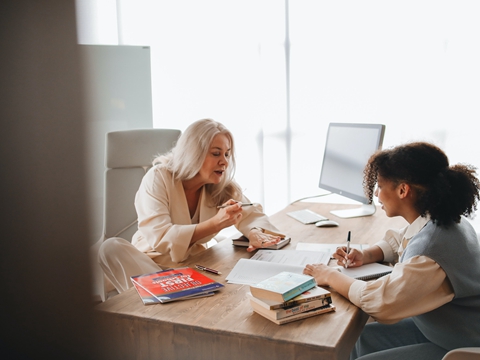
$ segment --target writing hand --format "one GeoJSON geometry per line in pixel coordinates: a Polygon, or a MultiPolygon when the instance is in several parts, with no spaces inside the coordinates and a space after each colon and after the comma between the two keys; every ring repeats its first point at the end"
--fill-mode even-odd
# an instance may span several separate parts
{"type": "Polygon", "coordinates": [[[357,249],[351,249],[348,255],[346,251],[347,250],[345,246],[340,246],[342,247],[337,247],[333,257],[337,260],[337,264],[344,267],[348,266],[349,267],[357,267],[363,265],[363,252],[357,249]]]}

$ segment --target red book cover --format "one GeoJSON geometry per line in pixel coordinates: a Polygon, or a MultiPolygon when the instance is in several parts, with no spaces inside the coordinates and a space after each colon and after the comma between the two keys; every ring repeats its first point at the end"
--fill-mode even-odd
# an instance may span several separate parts
{"type": "Polygon", "coordinates": [[[193,269],[188,267],[171,269],[160,271],[154,273],[132,276],[131,280],[135,287],[144,304],[148,304],[163,303],[195,297],[206,296],[210,295],[224,286],[216,281],[193,269]]]}

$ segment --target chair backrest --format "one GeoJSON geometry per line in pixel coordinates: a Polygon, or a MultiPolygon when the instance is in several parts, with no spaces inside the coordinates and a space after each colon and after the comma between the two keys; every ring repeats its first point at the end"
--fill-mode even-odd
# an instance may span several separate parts
{"type": "Polygon", "coordinates": [[[133,129],[106,133],[105,182],[104,213],[103,233],[105,239],[116,236],[121,237],[130,241],[137,228],[137,216],[134,204],[134,198],[142,179],[146,172],[151,166],[156,155],[168,152],[174,145],[181,133],[180,130],[170,129],[133,129]]]}

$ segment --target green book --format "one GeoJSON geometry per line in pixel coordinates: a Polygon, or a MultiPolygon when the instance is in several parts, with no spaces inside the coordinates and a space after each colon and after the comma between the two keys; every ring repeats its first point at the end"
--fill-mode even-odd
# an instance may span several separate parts
{"type": "Polygon", "coordinates": [[[250,287],[251,294],[255,297],[262,299],[271,300],[282,302],[287,301],[308,290],[316,286],[316,282],[314,278],[308,275],[289,272],[284,271],[266,279],[250,287]]]}

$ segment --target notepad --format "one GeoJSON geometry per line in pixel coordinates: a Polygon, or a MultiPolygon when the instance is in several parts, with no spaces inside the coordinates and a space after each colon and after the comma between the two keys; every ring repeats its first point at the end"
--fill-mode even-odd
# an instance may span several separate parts
{"type": "Polygon", "coordinates": [[[372,280],[381,277],[390,273],[393,269],[393,267],[385,265],[378,263],[372,263],[364,265],[358,267],[352,268],[348,268],[338,267],[339,271],[346,275],[359,280],[372,280]]]}

